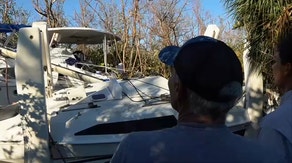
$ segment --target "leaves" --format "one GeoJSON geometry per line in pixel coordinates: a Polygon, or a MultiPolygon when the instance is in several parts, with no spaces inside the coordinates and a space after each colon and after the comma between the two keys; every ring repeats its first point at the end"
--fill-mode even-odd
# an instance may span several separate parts
{"type": "Polygon", "coordinates": [[[253,69],[258,69],[265,75],[266,79],[270,80],[272,75],[271,70],[271,61],[274,47],[277,43],[280,38],[291,28],[291,20],[292,0],[229,0],[225,0],[224,4],[237,23],[236,22],[235,28],[242,28],[247,31],[247,40],[250,44],[250,52],[248,56],[251,61],[251,65],[253,69]]]}
{"type": "MultiPolygon", "coordinates": [[[[108,59],[108,63],[115,66],[119,63],[123,63],[125,69],[134,74],[139,71],[145,75],[158,74],[168,77],[169,73],[167,68],[160,62],[157,56],[158,52],[164,47],[170,45],[181,45],[187,40],[203,33],[209,23],[216,24],[220,27],[220,33],[219,38],[223,40],[235,50],[240,58],[243,50],[243,36],[246,35],[239,30],[232,30],[229,23],[225,18],[219,17],[215,17],[209,12],[203,10],[200,0],[159,0],[151,1],[147,0],[143,1],[139,0],[79,0],[80,11],[75,11],[71,21],[69,17],[65,17],[63,6],[65,0],[33,0],[29,2],[34,5],[36,14],[47,21],[50,27],[71,26],[81,26],[94,28],[113,33],[121,37],[121,41],[113,43],[109,50],[108,59]]],[[[100,65],[103,61],[102,49],[89,47],[81,46],[75,50],[82,50],[93,63],[100,65]]],[[[15,2],[15,0],[0,0],[0,2],[8,1],[15,2]]],[[[35,17],[32,21],[37,21],[35,17]]]]}

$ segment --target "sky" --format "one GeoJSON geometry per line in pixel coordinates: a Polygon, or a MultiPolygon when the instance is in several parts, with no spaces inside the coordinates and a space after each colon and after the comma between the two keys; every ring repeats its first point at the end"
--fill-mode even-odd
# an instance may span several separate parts
{"type": "MultiPolygon", "coordinates": [[[[207,12],[209,12],[213,15],[211,16],[216,16],[227,17],[227,14],[223,4],[222,0],[201,0],[201,4],[204,11],[207,12]]],[[[67,17],[72,18],[74,13],[74,11],[79,9],[79,0],[65,0],[64,9],[66,16],[69,16],[67,17]]],[[[32,3],[32,0],[16,0],[16,3],[18,7],[21,7],[31,12],[31,19],[36,20],[41,18],[37,15],[36,16],[36,11],[34,11],[32,3]]]]}
{"type": "Polygon", "coordinates": [[[205,11],[209,11],[213,15],[220,15],[225,17],[226,16],[227,18],[227,13],[223,3],[222,0],[201,0],[202,6],[205,11]]]}

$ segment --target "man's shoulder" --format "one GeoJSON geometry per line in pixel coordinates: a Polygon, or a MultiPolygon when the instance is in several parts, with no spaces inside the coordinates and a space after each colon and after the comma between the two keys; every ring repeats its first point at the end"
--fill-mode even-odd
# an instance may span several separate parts
{"type": "Polygon", "coordinates": [[[260,124],[262,127],[267,126],[276,125],[276,124],[285,120],[285,115],[288,113],[285,113],[285,111],[283,107],[284,106],[280,106],[279,108],[263,117],[263,118],[260,124]]]}
{"type": "Polygon", "coordinates": [[[270,113],[264,117],[260,123],[261,128],[265,128],[266,127],[276,129],[276,130],[282,128],[291,128],[292,126],[291,115],[292,117],[292,105],[286,104],[287,103],[280,105],[276,110],[270,113]]]}
{"type": "Polygon", "coordinates": [[[126,138],[129,139],[134,140],[132,141],[137,140],[137,141],[141,139],[145,140],[145,137],[148,138],[147,140],[149,140],[150,137],[151,138],[158,138],[162,137],[161,138],[165,137],[165,135],[167,135],[171,132],[172,132],[177,129],[174,126],[173,128],[169,128],[160,130],[146,131],[133,132],[129,134],[126,138]]]}
{"type": "Polygon", "coordinates": [[[254,139],[250,139],[242,136],[236,135],[234,135],[235,139],[233,139],[233,145],[235,145],[239,146],[243,149],[250,150],[252,152],[253,150],[257,150],[262,151],[264,148],[259,142],[254,139]]]}
{"type": "Polygon", "coordinates": [[[256,162],[282,162],[283,159],[276,154],[272,149],[268,148],[267,148],[262,144],[257,141],[258,140],[253,139],[249,139],[244,137],[239,136],[237,137],[241,140],[238,140],[236,145],[241,149],[239,153],[241,153],[241,155],[246,157],[248,163],[248,160],[253,160],[256,162]]]}

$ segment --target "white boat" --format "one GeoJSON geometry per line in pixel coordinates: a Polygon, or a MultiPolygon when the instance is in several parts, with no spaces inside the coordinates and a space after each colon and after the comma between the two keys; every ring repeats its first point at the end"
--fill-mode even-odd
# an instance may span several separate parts
{"type": "MultiPolygon", "coordinates": [[[[48,60],[48,56],[44,50],[49,48],[49,44],[44,38],[50,38],[50,31],[55,29],[47,29],[41,24],[20,31],[17,51],[22,51],[16,55],[16,72],[17,90],[20,97],[19,103],[14,105],[16,111],[20,105],[20,114],[17,114],[10,118],[0,121],[0,160],[11,160],[22,159],[39,162],[49,159],[55,161],[74,161],[78,162],[95,161],[108,161],[111,157],[120,141],[129,133],[135,131],[156,130],[174,126],[177,122],[177,113],[171,106],[169,99],[169,93],[167,79],[159,76],[153,76],[123,80],[119,80],[108,75],[106,81],[89,73],[75,69],[67,65],[63,66],[60,61],[58,64],[48,64],[43,60],[48,60]],[[66,88],[55,91],[50,95],[46,92],[48,89],[47,75],[50,68],[54,71],[58,70],[58,72],[90,82],[89,84],[66,88]],[[22,62],[29,59],[30,63],[22,62]],[[47,65],[46,71],[42,68],[47,65]],[[31,38],[35,38],[30,41],[26,41],[31,38]]],[[[227,126],[235,133],[242,133],[250,123],[246,110],[240,107],[234,107],[228,114],[226,121],[227,126]]],[[[62,35],[60,29],[56,29],[54,33],[60,31],[58,35],[62,35]]],[[[106,40],[103,32],[100,40],[106,40]]],[[[88,40],[93,35],[87,35],[88,40]]],[[[56,43],[62,39],[56,38],[56,43]]],[[[94,29],[88,29],[92,33],[94,29]]],[[[75,37],[71,37],[70,42],[75,37]]],[[[81,38],[76,37],[78,41],[81,38]]]]}
{"type": "MultiPolygon", "coordinates": [[[[73,51],[72,46],[81,44],[88,45],[102,45],[102,47],[107,47],[107,42],[110,41],[115,41],[113,40],[119,41],[120,39],[119,37],[111,33],[105,32],[90,28],[76,27],[62,27],[60,28],[48,28],[48,38],[51,38],[50,43],[50,54],[51,64],[55,67],[56,71],[64,73],[68,75],[70,82],[80,84],[80,80],[92,83],[97,80],[101,80],[105,81],[109,79],[107,75],[103,75],[83,69],[84,67],[88,67],[88,64],[82,62],[86,56],[80,51],[73,51]],[[74,63],[69,64],[70,61],[74,63]],[[81,79],[78,81],[75,79],[81,79]]],[[[103,52],[106,56],[107,52],[107,48],[103,48],[103,52]]],[[[105,67],[105,72],[107,72],[107,67],[105,67]]]]}

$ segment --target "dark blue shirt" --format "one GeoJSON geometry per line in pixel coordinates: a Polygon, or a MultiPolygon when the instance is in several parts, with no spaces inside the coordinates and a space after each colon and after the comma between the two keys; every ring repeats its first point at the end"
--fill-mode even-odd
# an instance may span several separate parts
{"type": "Polygon", "coordinates": [[[261,128],[258,136],[258,140],[264,145],[268,148],[272,148],[276,152],[280,154],[281,156],[285,158],[286,162],[292,163],[292,91],[288,91],[282,96],[280,106],[273,112],[269,114],[265,117],[261,123],[261,128]]]}
{"type": "Polygon", "coordinates": [[[224,125],[217,125],[211,126],[196,124],[180,124],[172,128],[155,131],[133,133],[126,137],[120,144],[111,161],[112,163],[123,162],[134,163],[143,162],[147,163],[156,162],[208,162],[230,162],[234,163],[243,162],[247,163],[274,162],[283,162],[269,150],[264,148],[257,143],[234,134],[224,125]]]}

